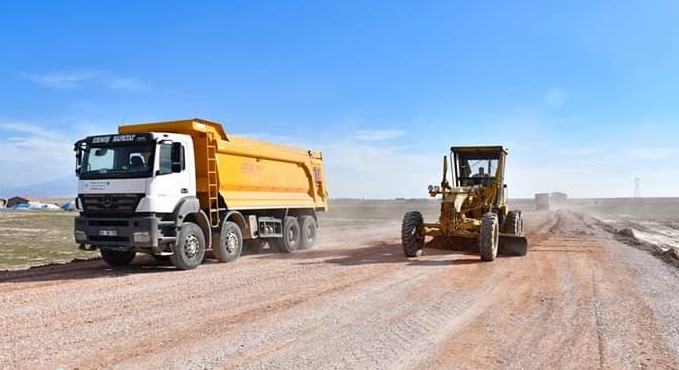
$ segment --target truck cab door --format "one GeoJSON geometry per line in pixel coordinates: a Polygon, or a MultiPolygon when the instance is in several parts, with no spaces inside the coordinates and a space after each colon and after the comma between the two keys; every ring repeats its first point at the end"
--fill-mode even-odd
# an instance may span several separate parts
{"type": "Polygon", "coordinates": [[[156,212],[172,212],[174,208],[182,198],[189,196],[195,196],[195,181],[192,181],[190,171],[187,170],[187,164],[185,152],[185,145],[180,142],[161,141],[158,145],[155,178],[153,182],[153,191],[157,207],[156,212]]]}

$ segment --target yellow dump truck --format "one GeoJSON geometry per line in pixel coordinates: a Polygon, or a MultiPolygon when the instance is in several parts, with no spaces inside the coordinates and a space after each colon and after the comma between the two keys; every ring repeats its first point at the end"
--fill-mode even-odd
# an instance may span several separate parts
{"type": "Polygon", "coordinates": [[[212,249],[215,258],[222,263],[239,258],[244,245],[257,249],[267,242],[282,252],[291,252],[312,247],[315,243],[318,222],[317,212],[326,211],[328,195],[325,182],[322,154],[317,151],[298,149],[226,134],[221,124],[198,118],[185,120],[119,126],[117,134],[90,136],[75,142],[78,194],[76,204],[80,214],[75,220],[75,239],[82,249],[92,250],[98,248],[104,261],[113,266],[128,266],[138,252],[151,254],[159,258],[168,257],[178,269],[192,269],[200,265],[207,249],[212,249]]]}

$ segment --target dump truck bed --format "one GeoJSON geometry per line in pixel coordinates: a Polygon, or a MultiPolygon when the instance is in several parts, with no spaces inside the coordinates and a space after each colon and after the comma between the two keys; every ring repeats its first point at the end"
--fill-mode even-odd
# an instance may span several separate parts
{"type": "Polygon", "coordinates": [[[163,132],[185,134],[191,136],[194,144],[197,194],[203,204],[209,203],[208,196],[211,185],[216,188],[229,209],[244,210],[283,208],[310,208],[326,211],[328,193],[325,184],[322,154],[318,151],[307,150],[226,134],[221,124],[203,119],[197,119],[119,126],[119,133],[163,132]]]}

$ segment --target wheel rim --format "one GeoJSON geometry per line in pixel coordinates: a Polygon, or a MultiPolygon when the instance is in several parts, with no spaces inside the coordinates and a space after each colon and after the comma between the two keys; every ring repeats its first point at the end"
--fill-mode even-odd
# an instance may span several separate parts
{"type": "Polygon", "coordinates": [[[184,250],[185,255],[189,258],[193,258],[197,255],[199,247],[199,241],[197,237],[193,234],[191,234],[186,237],[185,242],[185,252],[184,250]]]}
{"type": "Polygon", "coordinates": [[[295,234],[293,228],[291,228],[288,230],[287,237],[288,242],[290,242],[294,241],[294,238],[295,234]]]}
{"type": "Polygon", "coordinates": [[[238,243],[238,238],[235,232],[231,232],[227,235],[226,248],[228,253],[232,253],[236,251],[238,243]]]}
{"type": "Polygon", "coordinates": [[[316,233],[311,225],[308,225],[306,230],[307,240],[309,241],[313,241],[315,237],[314,233],[316,233]]]}

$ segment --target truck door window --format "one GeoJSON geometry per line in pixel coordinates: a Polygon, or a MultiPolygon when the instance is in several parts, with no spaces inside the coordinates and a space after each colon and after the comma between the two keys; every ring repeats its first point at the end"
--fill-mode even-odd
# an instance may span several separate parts
{"type": "Polygon", "coordinates": [[[163,175],[172,173],[172,144],[163,143],[159,145],[159,161],[158,174],[163,175]]]}
{"type": "Polygon", "coordinates": [[[185,169],[185,157],[184,148],[181,143],[172,143],[172,151],[171,155],[172,159],[172,172],[180,172],[185,169]]]}

